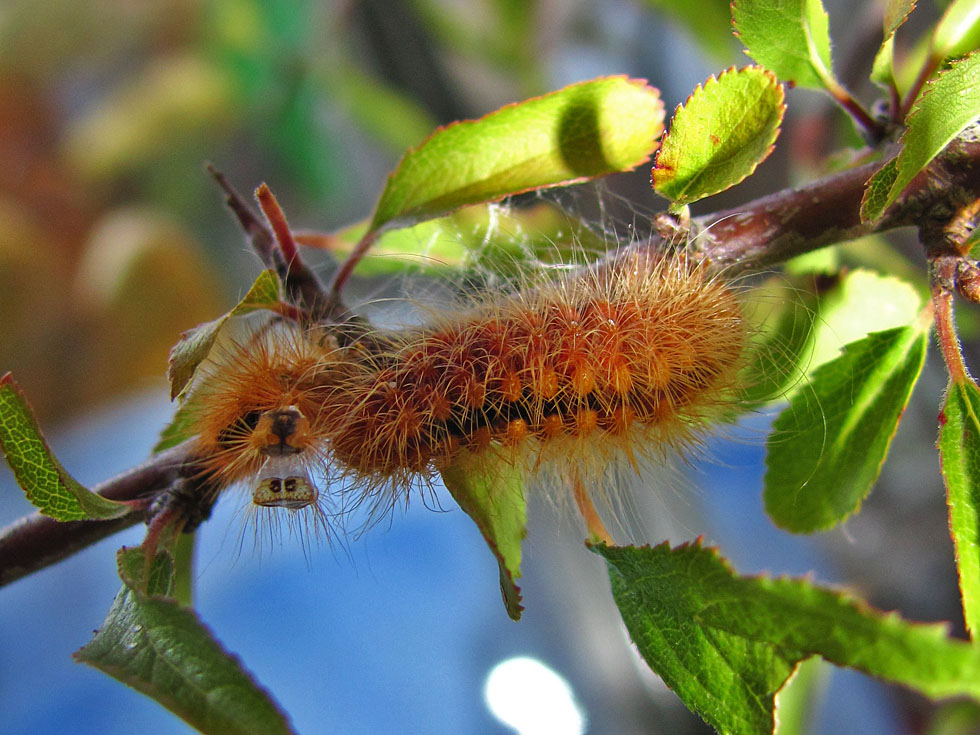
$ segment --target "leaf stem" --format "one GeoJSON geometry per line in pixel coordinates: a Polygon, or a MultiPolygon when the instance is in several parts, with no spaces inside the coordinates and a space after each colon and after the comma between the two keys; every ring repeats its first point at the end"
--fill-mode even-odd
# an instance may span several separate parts
{"type": "Polygon", "coordinates": [[[254,195],[274,235],[280,251],[286,263],[287,269],[299,258],[297,247],[291,233],[284,213],[277,200],[266,183],[263,182],[256,190],[254,195]]]}
{"type": "Polygon", "coordinates": [[[349,319],[349,313],[341,301],[328,293],[315,275],[303,261],[288,226],[285,216],[268,187],[263,183],[256,191],[256,196],[272,232],[227,180],[225,176],[212,165],[208,163],[207,170],[226,194],[226,204],[235,216],[246,238],[265,266],[276,271],[291,302],[303,310],[306,318],[318,322],[340,323],[349,319]]]}
{"type": "Polygon", "coordinates": [[[368,230],[360,240],[335,273],[328,289],[329,298],[340,301],[342,289],[352,274],[357,265],[371,248],[380,234],[377,230],[368,230]]]}
{"type": "Polygon", "coordinates": [[[886,134],[886,126],[871,116],[863,106],[852,96],[850,92],[832,78],[823,79],[828,91],[835,100],[854,120],[865,132],[870,143],[875,144],[883,140],[886,134]]]}
{"type": "MultiPolygon", "coordinates": [[[[954,295],[952,289],[947,287],[948,279],[952,277],[951,273],[936,273],[932,280],[932,296],[939,347],[951,379],[955,384],[962,384],[970,380],[955,326],[953,303],[954,295]]],[[[943,263],[938,267],[943,270],[943,263]]]]}

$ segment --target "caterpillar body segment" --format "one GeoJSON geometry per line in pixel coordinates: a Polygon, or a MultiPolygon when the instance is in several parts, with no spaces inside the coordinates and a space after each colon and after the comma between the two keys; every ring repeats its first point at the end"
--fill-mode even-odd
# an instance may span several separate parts
{"type": "Polygon", "coordinates": [[[258,332],[212,360],[191,400],[199,457],[221,486],[251,480],[256,504],[297,510],[323,500],[310,475],[338,483],[345,503],[369,502],[384,509],[406,497],[412,487],[429,484],[438,470],[452,465],[464,454],[504,459],[525,471],[559,478],[571,493],[594,493],[609,463],[624,459],[637,468],[641,460],[692,449],[710,421],[726,412],[736,398],[747,339],[745,320],[733,289],[684,257],[637,252],[595,271],[568,275],[523,291],[484,294],[465,305],[434,314],[428,326],[399,331],[365,332],[341,346],[330,330],[280,326],[258,332]]]}

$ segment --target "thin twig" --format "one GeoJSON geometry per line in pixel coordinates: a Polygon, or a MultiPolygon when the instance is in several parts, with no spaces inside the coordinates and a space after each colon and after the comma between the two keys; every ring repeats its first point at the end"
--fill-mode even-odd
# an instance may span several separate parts
{"type": "Polygon", "coordinates": [[[349,318],[349,313],[339,298],[330,295],[300,256],[288,228],[285,217],[267,186],[263,184],[256,193],[269,226],[266,225],[228,181],[226,177],[212,165],[208,163],[207,170],[226,194],[226,202],[237,220],[251,246],[266,267],[275,270],[283,284],[287,297],[291,303],[304,311],[306,320],[327,323],[341,323],[349,318]]]}

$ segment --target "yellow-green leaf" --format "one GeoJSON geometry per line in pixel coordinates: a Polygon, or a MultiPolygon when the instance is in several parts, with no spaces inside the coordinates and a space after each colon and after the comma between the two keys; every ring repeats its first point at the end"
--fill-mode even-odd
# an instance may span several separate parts
{"type": "Polygon", "coordinates": [[[182,338],[171,350],[168,367],[168,375],[171,385],[171,399],[176,398],[190,382],[199,364],[206,359],[220,331],[229,318],[259,309],[276,309],[280,302],[280,283],[274,271],[268,270],[260,274],[246,295],[233,309],[218,319],[202,324],[185,333],[182,338]]]}
{"type": "Polygon", "coordinates": [[[373,214],[369,231],[374,232],[395,222],[405,224],[437,216],[464,205],[495,200],[528,190],[572,183],[634,168],[650,157],[662,132],[663,108],[658,91],[642,82],[624,77],[609,77],[575,84],[544,96],[509,105],[476,120],[458,122],[440,129],[417,147],[408,151],[390,177],[373,214]]]}
{"type": "Polygon", "coordinates": [[[980,4],[975,0],[953,0],[946,8],[933,33],[931,55],[938,59],[960,56],[975,49],[980,41],[980,4]]]}
{"type": "Polygon", "coordinates": [[[652,179],[655,191],[679,205],[688,204],[731,187],[750,175],[771,152],[785,111],[783,88],[772,73],[758,67],[748,67],[737,71],[733,68],[707,80],[703,87],[699,85],[683,105],[678,106],[655,162],[652,179]]]}
{"type": "Polygon", "coordinates": [[[515,620],[519,619],[522,611],[520,590],[515,581],[521,576],[521,546],[526,533],[526,505],[523,493],[523,473],[511,463],[495,457],[488,457],[489,452],[477,456],[464,453],[450,466],[440,470],[445,485],[462,509],[474,520],[498,562],[500,574],[500,586],[505,606],[510,617],[515,620]]]}
{"type": "Polygon", "coordinates": [[[90,491],[81,485],[65,470],[47,445],[30,405],[11,375],[8,373],[0,378],[0,447],[19,484],[29,499],[42,513],[60,521],[118,518],[132,511],[128,505],[110,500],[90,491]]]}

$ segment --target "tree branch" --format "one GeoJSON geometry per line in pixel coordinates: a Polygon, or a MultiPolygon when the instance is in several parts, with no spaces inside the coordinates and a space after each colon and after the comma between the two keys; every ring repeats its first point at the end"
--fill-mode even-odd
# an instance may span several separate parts
{"type": "MultiPolygon", "coordinates": [[[[974,226],[980,194],[980,125],[975,124],[962,133],[915,180],[877,223],[860,223],[859,211],[865,183],[882,164],[870,164],[820,180],[800,188],[779,192],[730,210],[705,215],[692,221],[698,236],[691,245],[716,266],[733,273],[767,268],[800,254],[876,232],[910,226],[941,231],[948,244],[950,257],[963,258],[954,247],[974,226]]],[[[115,532],[143,520],[144,512],[135,512],[117,520],[60,523],[35,513],[0,531],[0,586],[58,561],[115,532]]],[[[148,462],[98,487],[97,491],[111,499],[126,500],[153,497],[171,488],[180,475],[181,469],[192,460],[186,443],[151,458],[148,462]]],[[[251,237],[258,239],[256,250],[267,260],[277,257],[272,235],[217,173],[212,172],[229,194],[229,203],[251,237]]],[[[980,293],[980,269],[967,267],[954,286],[965,295],[980,293]]],[[[656,247],[660,242],[647,242],[639,247],[656,247]]]]}
{"type": "Polygon", "coordinates": [[[876,232],[883,232],[905,226],[921,227],[931,222],[946,223],[954,213],[969,207],[980,198],[980,125],[974,124],[948,146],[910,185],[878,222],[862,224],[859,214],[865,183],[883,164],[878,162],[846,171],[796,189],[781,191],[739,207],[702,216],[693,220],[698,236],[694,244],[698,252],[728,272],[764,269],[801,254],[876,232]]]}
{"type": "MultiPolygon", "coordinates": [[[[89,520],[60,522],[36,512],[17,521],[0,530],[0,587],[59,561],[117,532],[143,521],[147,513],[141,510],[135,510],[121,518],[105,521],[89,520]]],[[[190,460],[190,443],[186,442],[152,457],[145,463],[99,485],[93,490],[110,499],[120,501],[131,501],[154,497],[171,487],[180,475],[182,469],[190,460]]]]}

